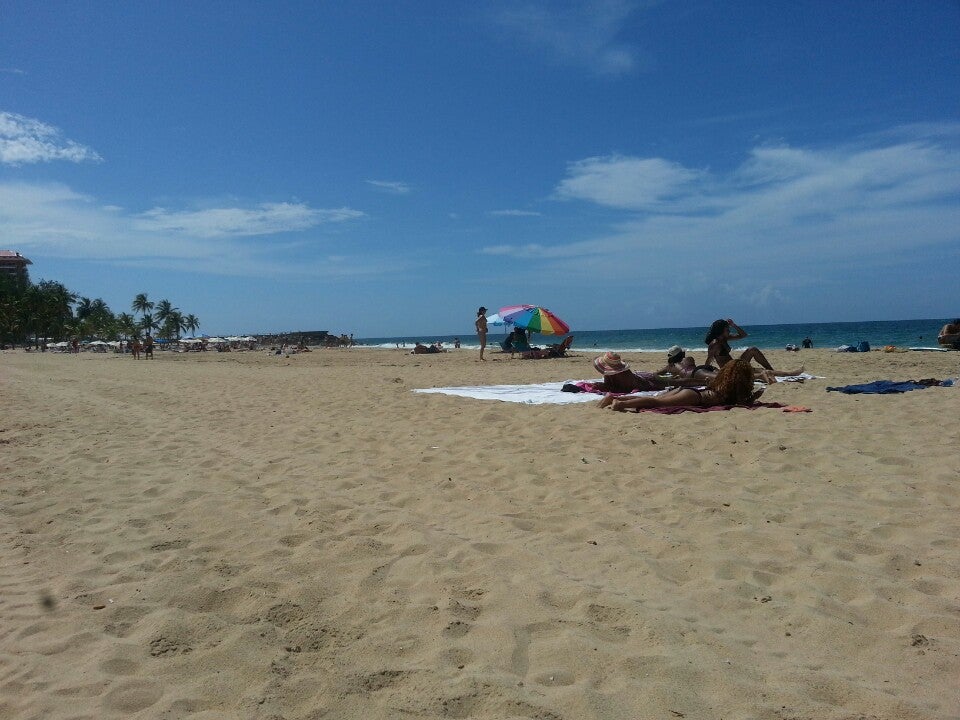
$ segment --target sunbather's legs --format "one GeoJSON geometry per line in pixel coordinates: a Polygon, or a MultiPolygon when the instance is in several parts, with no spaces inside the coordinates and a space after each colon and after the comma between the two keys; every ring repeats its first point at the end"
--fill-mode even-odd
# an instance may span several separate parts
{"type": "Polygon", "coordinates": [[[601,401],[599,408],[609,407],[616,411],[624,411],[636,408],[650,408],[684,406],[696,406],[701,405],[703,396],[698,391],[682,388],[676,388],[654,396],[627,397],[621,398],[608,395],[601,401]]]}
{"type": "Polygon", "coordinates": [[[754,369],[754,373],[756,379],[768,384],[775,383],[778,377],[792,377],[800,375],[804,372],[804,366],[794,370],[790,370],[786,371],[780,370],[754,369]]]}
{"type": "Polygon", "coordinates": [[[740,359],[747,361],[756,360],[757,363],[767,370],[773,370],[773,367],[759,349],[755,347],[750,347],[741,354],[740,359]]]}

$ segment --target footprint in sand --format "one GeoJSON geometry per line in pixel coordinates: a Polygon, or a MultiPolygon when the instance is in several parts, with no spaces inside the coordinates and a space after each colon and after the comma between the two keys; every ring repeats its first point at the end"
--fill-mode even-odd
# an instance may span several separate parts
{"type": "Polygon", "coordinates": [[[104,697],[103,703],[105,707],[111,710],[123,713],[127,715],[138,712],[155,704],[163,695],[163,688],[158,682],[139,680],[126,680],[108,692],[104,697]]]}
{"type": "Polygon", "coordinates": [[[472,627],[469,623],[460,620],[456,620],[449,623],[442,632],[443,635],[449,638],[459,638],[465,636],[470,631],[472,627]]]}
{"type": "Polygon", "coordinates": [[[451,648],[441,652],[440,657],[443,662],[459,669],[463,669],[467,665],[471,663],[475,657],[472,651],[462,648],[451,648]]]}

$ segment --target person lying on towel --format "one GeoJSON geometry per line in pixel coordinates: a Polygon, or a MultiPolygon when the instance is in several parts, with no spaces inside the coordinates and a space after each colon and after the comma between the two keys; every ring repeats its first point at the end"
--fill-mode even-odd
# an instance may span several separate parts
{"type": "Polygon", "coordinates": [[[706,389],[684,388],[676,388],[656,396],[649,397],[619,398],[611,394],[606,395],[599,403],[600,408],[610,408],[617,411],[625,411],[633,409],[691,406],[706,407],[724,405],[750,404],[758,399],[763,390],[754,391],[754,374],[749,362],[741,358],[727,363],[709,383],[706,389]]]}
{"type": "Polygon", "coordinates": [[[706,382],[703,378],[660,377],[655,373],[630,371],[628,365],[622,361],[619,353],[607,352],[593,359],[593,367],[603,375],[603,381],[597,385],[601,391],[615,393],[628,393],[640,391],[648,391],[663,390],[669,387],[678,386],[703,386],[706,382]]]}

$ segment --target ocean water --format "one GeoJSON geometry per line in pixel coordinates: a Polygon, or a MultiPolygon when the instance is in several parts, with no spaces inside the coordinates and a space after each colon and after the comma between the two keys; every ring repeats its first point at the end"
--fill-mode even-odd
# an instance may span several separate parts
{"type": "MultiPolygon", "coordinates": [[[[887,345],[902,347],[921,346],[936,346],[937,333],[950,319],[757,325],[742,326],[749,336],[730,345],[735,350],[754,346],[764,349],[782,349],[788,344],[799,345],[806,336],[812,339],[814,348],[836,348],[843,345],[856,345],[862,341],[868,342],[872,348],[881,348],[887,345]]],[[[574,336],[572,351],[663,352],[672,345],[677,344],[694,353],[707,351],[703,341],[708,328],[702,327],[610,330],[572,330],[570,334],[574,336]]],[[[428,344],[440,341],[448,348],[453,348],[454,335],[422,336],[411,336],[359,339],[361,345],[394,348],[399,345],[411,348],[418,341],[428,344]]],[[[488,335],[488,347],[502,340],[510,328],[493,327],[488,335]]],[[[459,335],[462,349],[478,349],[479,345],[475,334],[459,335]]],[[[530,340],[533,345],[558,342],[561,336],[545,336],[534,334],[530,340]]]]}

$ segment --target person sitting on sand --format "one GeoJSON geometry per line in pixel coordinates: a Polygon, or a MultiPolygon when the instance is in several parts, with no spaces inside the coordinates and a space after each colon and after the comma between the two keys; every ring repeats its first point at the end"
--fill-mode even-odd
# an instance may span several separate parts
{"type": "Polygon", "coordinates": [[[684,388],[674,388],[656,396],[650,396],[627,398],[618,398],[610,394],[606,395],[599,403],[600,408],[608,407],[617,411],[625,411],[633,409],[675,407],[682,406],[709,407],[719,405],[749,404],[757,400],[763,391],[755,391],[753,371],[749,363],[741,358],[727,363],[709,383],[706,389],[684,388]]]}
{"type": "Polygon", "coordinates": [[[565,357],[566,353],[573,341],[573,336],[569,336],[560,343],[554,343],[542,348],[536,347],[521,353],[522,359],[540,359],[565,357]]]}
{"type": "Polygon", "coordinates": [[[527,331],[519,327],[515,327],[513,331],[506,337],[510,347],[511,356],[516,353],[526,353],[535,350],[540,350],[536,347],[530,346],[527,331]]]}
{"type": "MultiPolygon", "coordinates": [[[[747,337],[747,333],[731,319],[719,319],[713,322],[705,338],[708,349],[706,364],[722,368],[733,360],[729,340],[739,340],[747,337]],[[735,330],[735,334],[731,333],[731,328],[735,330]]],[[[786,371],[776,371],[760,350],[756,347],[749,347],[741,354],[740,358],[748,362],[755,360],[766,372],[759,373],[759,377],[765,382],[776,382],[776,377],[793,376],[800,375],[803,371],[803,366],[796,370],[786,371]]]]}
{"type": "Polygon", "coordinates": [[[630,371],[628,365],[622,361],[619,354],[612,352],[608,352],[596,357],[593,361],[594,368],[603,375],[603,380],[598,385],[601,390],[612,393],[628,393],[642,391],[652,391],[663,390],[669,387],[678,386],[688,387],[704,385],[704,381],[700,379],[688,378],[662,378],[655,373],[630,371]]]}
{"type": "Polygon", "coordinates": [[[960,317],[943,326],[938,336],[938,344],[943,347],[960,350],[960,317]]]}

